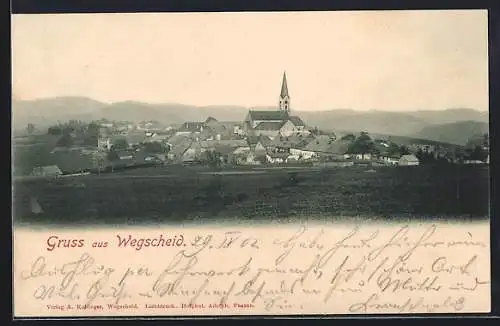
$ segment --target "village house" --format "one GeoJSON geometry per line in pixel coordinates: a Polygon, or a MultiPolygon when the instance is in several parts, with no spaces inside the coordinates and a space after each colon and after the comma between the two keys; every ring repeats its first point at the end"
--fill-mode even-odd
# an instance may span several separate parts
{"type": "Polygon", "coordinates": [[[409,155],[404,155],[399,159],[398,164],[398,165],[403,166],[418,166],[420,162],[419,163],[419,159],[416,156],[412,154],[407,154],[409,155]]]}
{"type": "Polygon", "coordinates": [[[176,135],[196,134],[200,134],[204,129],[204,123],[202,122],[186,122],[176,131],[176,135]]]}
{"type": "Polygon", "coordinates": [[[167,132],[152,132],[150,133],[146,133],[147,139],[146,137],[146,141],[150,142],[154,142],[167,143],[172,136],[172,134],[167,132]]]}
{"type": "Polygon", "coordinates": [[[44,166],[36,167],[32,170],[31,175],[32,176],[54,177],[57,177],[62,175],[63,173],[59,168],[57,165],[51,165],[47,166],[44,166]]]}
{"type": "Polygon", "coordinates": [[[239,134],[239,128],[241,123],[237,122],[227,121],[219,121],[212,117],[208,117],[204,123],[204,129],[202,133],[200,133],[200,139],[205,140],[224,140],[237,139],[241,138],[239,134]]]}
{"type": "Polygon", "coordinates": [[[286,163],[288,158],[290,155],[289,153],[277,152],[268,152],[266,155],[266,161],[269,163],[273,164],[286,163]]]}
{"type": "Polygon", "coordinates": [[[272,147],[273,142],[269,137],[260,135],[262,136],[247,136],[246,141],[251,150],[257,153],[265,154],[266,150],[271,149],[272,147]]]}
{"type": "Polygon", "coordinates": [[[108,151],[111,149],[112,143],[111,139],[109,137],[101,138],[101,136],[98,140],[98,149],[102,151],[108,151]]]}
{"type": "Polygon", "coordinates": [[[116,140],[121,139],[125,139],[128,145],[128,146],[139,145],[147,141],[147,136],[145,131],[131,131],[123,135],[120,135],[111,137],[111,141],[113,144],[116,140]]]}
{"type": "Polygon", "coordinates": [[[310,159],[320,158],[337,159],[341,159],[346,151],[349,143],[341,140],[337,140],[327,135],[318,135],[320,136],[310,137],[308,143],[302,148],[292,148],[290,152],[295,155],[301,155],[305,158],[310,159]]]}
{"type": "Polygon", "coordinates": [[[191,145],[193,141],[190,135],[173,135],[167,142],[167,146],[169,147],[169,151],[167,155],[167,158],[172,161],[177,162],[181,161],[183,156],[185,152],[191,145]]]}
{"type": "Polygon", "coordinates": [[[480,160],[464,160],[463,164],[470,165],[478,165],[485,164],[487,163],[480,160]]]}
{"type": "Polygon", "coordinates": [[[400,159],[401,158],[397,156],[383,155],[379,157],[379,159],[388,165],[397,165],[400,159]]]}
{"type": "Polygon", "coordinates": [[[345,159],[350,159],[366,161],[372,160],[372,159],[376,157],[370,153],[345,153],[344,156],[345,159]]]}

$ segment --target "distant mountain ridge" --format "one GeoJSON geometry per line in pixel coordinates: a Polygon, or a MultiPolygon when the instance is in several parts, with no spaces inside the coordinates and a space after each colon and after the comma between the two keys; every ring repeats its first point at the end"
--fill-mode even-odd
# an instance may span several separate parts
{"type": "MultiPolygon", "coordinates": [[[[173,103],[154,104],[135,101],[126,101],[111,103],[106,103],[84,97],[59,97],[53,98],[25,101],[14,100],[12,104],[13,114],[13,127],[22,129],[29,123],[33,123],[42,129],[60,121],[66,121],[72,119],[87,121],[104,118],[111,120],[121,120],[134,121],[155,120],[168,124],[178,124],[187,121],[204,121],[209,115],[219,120],[232,121],[243,121],[248,111],[247,107],[227,105],[195,106],[173,103]]],[[[458,122],[473,122],[482,123],[483,128],[489,122],[489,113],[467,108],[454,108],[440,111],[415,111],[411,112],[367,111],[357,111],[350,109],[338,109],[326,111],[293,111],[293,115],[299,115],[309,126],[329,130],[337,130],[358,132],[363,131],[380,134],[427,137],[445,139],[449,138],[456,143],[462,141],[462,137],[450,127],[444,127],[452,136],[439,135],[434,129],[440,125],[451,124],[458,122]]],[[[276,107],[255,107],[259,110],[276,110],[276,107]]]]}
{"type": "Polygon", "coordinates": [[[477,138],[486,133],[489,133],[489,123],[468,120],[470,121],[462,121],[451,123],[437,125],[433,125],[425,127],[419,132],[414,135],[415,138],[426,139],[446,143],[461,145],[466,145],[471,138],[477,138]]]}

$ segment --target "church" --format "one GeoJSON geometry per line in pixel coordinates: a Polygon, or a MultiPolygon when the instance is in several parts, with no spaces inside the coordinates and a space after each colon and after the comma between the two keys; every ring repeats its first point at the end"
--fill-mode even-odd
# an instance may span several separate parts
{"type": "Polygon", "coordinates": [[[305,128],[305,124],[300,117],[291,115],[290,98],[287,84],[286,71],[283,75],[281,90],[279,98],[278,110],[260,111],[250,109],[245,120],[245,131],[247,135],[256,136],[267,136],[271,138],[278,136],[287,137],[296,134],[306,134],[310,133],[305,128]]]}

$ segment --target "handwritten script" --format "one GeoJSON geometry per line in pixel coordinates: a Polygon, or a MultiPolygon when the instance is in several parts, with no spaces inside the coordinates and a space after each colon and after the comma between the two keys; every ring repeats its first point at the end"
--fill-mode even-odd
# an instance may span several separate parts
{"type": "Polygon", "coordinates": [[[52,316],[75,315],[181,315],[260,314],[334,314],[466,312],[484,312],[490,309],[489,227],[481,225],[446,226],[428,224],[416,226],[404,225],[380,228],[363,226],[321,227],[306,226],[238,229],[186,229],[172,242],[172,246],[141,246],[141,250],[123,244],[124,239],[132,239],[129,235],[115,231],[84,235],[74,232],[79,238],[98,238],[108,244],[104,247],[89,246],[75,246],[49,252],[45,250],[47,235],[18,231],[16,236],[14,273],[15,311],[22,315],[52,316]]]}

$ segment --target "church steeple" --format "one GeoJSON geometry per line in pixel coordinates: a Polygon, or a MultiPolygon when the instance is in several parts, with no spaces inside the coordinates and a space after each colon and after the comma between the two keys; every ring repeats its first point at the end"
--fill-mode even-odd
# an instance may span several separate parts
{"type": "Polygon", "coordinates": [[[283,75],[281,91],[279,101],[279,106],[280,110],[289,113],[290,109],[290,97],[288,91],[286,75],[286,72],[284,72],[283,75]]]}

